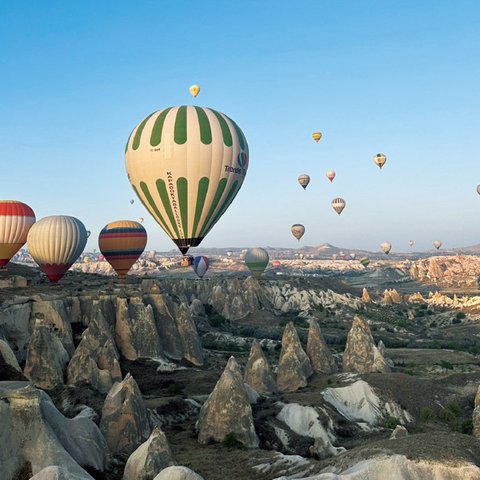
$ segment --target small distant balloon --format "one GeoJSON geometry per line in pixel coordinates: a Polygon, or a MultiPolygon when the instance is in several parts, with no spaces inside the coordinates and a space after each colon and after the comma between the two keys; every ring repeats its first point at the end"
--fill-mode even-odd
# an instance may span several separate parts
{"type": "Polygon", "coordinates": [[[245,264],[256,278],[259,279],[266,268],[269,262],[269,257],[268,253],[265,249],[261,248],[252,248],[248,249],[245,255],[245,264]]]}
{"type": "Polygon", "coordinates": [[[144,218],[142,217],[141,216],[138,220],[139,223],[143,223],[144,222],[144,218]]]}
{"type": "Polygon", "coordinates": [[[294,237],[299,241],[304,234],[305,233],[305,229],[304,225],[300,224],[295,224],[291,226],[291,231],[294,237]]]}
{"type": "Polygon", "coordinates": [[[370,259],[368,257],[364,257],[359,260],[362,265],[366,268],[369,264],[370,263],[370,259]]]}
{"type": "Polygon", "coordinates": [[[409,240],[408,243],[408,244],[411,248],[414,244],[414,241],[413,240],[409,240]]]}
{"type": "Polygon", "coordinates": [[[349,255],[352,260],[354,260],[356,258],[356,254],[354,253],[350,253],[349,255]]]}
{"type": "Polygon", "coordinates": [[[229,250],[226,252],[228,257],[232,257],[233,253],[233,251],[229,250]]]}
{"type": "Polygon", "coordinates": [[[476,190],[479,195],[480,195],[480,184],[478,185],[477,186],[476,190]]]}
{"type": "Polygon", "coordinates": [[[340,215],[344,209],[346,205],[346,204],[345,200],[339,197],[338,197],[334,199],[333,200],[331,204],[336,213],[340,215]]]}
{"type": "Polygon", "coordinates": [[[387,159],[386,155],[382,153],[377,153],[373,158],[373,160],[377,166],[378,166],[381,170],[385,163],[386,163],[387,159]]]}
{"type": "Polygon", "coordinates": [[[434,246],[438,251],[442,245],[442,242],[439,240],[435,240],[433,243],[434,246]]]}
{"type": "Polygon", "coordinates": [[[331,181],[329,182],[333,182],[334,179],[336,175],[335,171],[331,170],[326,173],[327,178],[331,181]]]}
{"type": "Polygon", "coordinates": [[[195,272],[199,278],[203,278],[203,277],[206,273],[209,267],[209,261],[208,257],[204,256],[195,256],[193,260],[193,267],[195,272]]]}
{"type": "Polygon", "coordinates": [[[299,176],[298,179],[299,184],[304,188],[302,189],[306,189],[306,188],[310,182],[310,178],[309,175],[305,174],[303,174],[299,176]]]}
{"type": "Polygon", "coordinates": [[[316,131],[312,133],[312,137],[314,140],[314,141],[318,143],[322,137],[322,133],[317,131],[316,131]]]}
{"type": "Polygon", "coordinates": [[[383,242],[380,246],[382,251],[386,254],[388,255],[391,250],[392,246],[389,242],[383,242]]]}
{"type": "Polygon", "coordinates": [[[200,91],[200,87],[197,85],[195,84],[191,86],[190,85],[189,90],[190,92],[193,97],[197,97],[200,91]]]}
{"type": "Polygon", "coordinates": [[[134,204],[134,199],[131,199],[130,202],[130,204],[134,204]]]}

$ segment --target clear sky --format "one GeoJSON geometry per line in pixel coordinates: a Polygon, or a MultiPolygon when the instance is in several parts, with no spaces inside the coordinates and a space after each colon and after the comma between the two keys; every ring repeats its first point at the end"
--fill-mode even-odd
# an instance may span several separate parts
{"type": "Polygon", "coordinates": [[[40,217],[63,213],[79,217],[92,233],[87,248],[96,248],[97,233],[111,220],[144,217],[151,249],[168,250],[175,246],[138,202],[129,205],[134,196],[124,169],[124,146],[133,127],[150,112],[169,106],[194,103],[218,109],[234,119],[244,131],[250,146],[250,166],[244,185],[232,205],[203,242],[201,246],[298,246],[289,229],[293,223],[303,223],[307,231],[299,245],[316,245],[326,242],[342,247],[378,250],[381,241],[390,240],[395,250],[405,250],[411,237],[419,250],[431,248],[431,241],[439,237],[447,248],[480,243],[480,198],[475,189],[480,180],[480,2],[476,0],[331,0],[153,1],[91,0],[77,1],[21,1],[0,3],[0,138],[1,198],[26,201],[40,217]],[[329,202],[339,195],[348,203],[340,218],[332,209],[329,202]],[[382,172],[373,164],[372,155],[384,151],[389,158],[382,172]],[[308,173],[312,180],[305,192],[296,182],[300,173],[308,173]],[[187,89],[194,82],[203,88],[194,102],[187,89]],[[324,138],[316,145],[310,137],[314,129],[323,132],[324,138]],[[324,173],[333,168],[338,175],[331,185],[324,173]]]}

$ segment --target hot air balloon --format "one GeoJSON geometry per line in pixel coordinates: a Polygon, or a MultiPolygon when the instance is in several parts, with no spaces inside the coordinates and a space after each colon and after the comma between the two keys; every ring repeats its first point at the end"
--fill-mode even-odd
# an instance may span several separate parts
{"type": "Polygon", "coordinates": [[[374,162],[381,170],[385,163],[386,163],[387,159],[386,155],[381,153],[377,153],[373,158],[374,162]]]}
{"type": "Polygon", "coordinates": [[[233,251],[229,250],[226,252],[228,257],[232,257],[233,253],[233,251]]]}
{"type": "Polygon", "coordinates": [[[191,86],[190,85],[189,90],[190,92],[193,97],[197,97],[200,91],[200,87],[197,85],[195,84],[191,86]]]}
{"type": "Polygon", "coordinates": [[[212,109],[189,106],[165,108],[152,114],[135,127],[127,143],[125,158],[129,181],[143,204],[184,255],[190,247],[199,245],[203,239],[217,222],[234,199],[242,185],[248,168],[249,158],[247,141],[239,127],[227,116],[212,109]]]}
{"type": "Polygon", "coordinates": [[[312,133],[312,137],[314,140],[314,141],[318,143],[319,141],[322,137],[322,133],[317,131],[316,131],[312,133]]]}
{"type": "Polygon", "coordinates": [[[295,224],[291,226],[291,231],[294,237],[299,241],[304,234],[305,230],[305,227],[301,224],[295,224]]]}
{"type": "Polygon", "coordinates": [[[130,202],[130,204],[133,204],[134,203],[134,199],[131,199],[130,202]]]}
{"type": "Polygon", "coordinates": [[[479,186],[478,184],[476,189],[478,194],[480,195],[480,183],[479,186]]]}
{"type": "Polygon", "coordinates": [[[4,269],[10,260],[26,242],[28,233],[31,227],[35,222],[35,215],[31,207],[19,201],[8,200],[0,201],[0,269],[4,269]]]}
{"type": "Polygon", "coordinates": [[[203,278],[209,267],[209,261],[207,257],[205,256],[195,256],[193,260],[193,266],[194,270],[198,277],[203,278]]]}
{"type": "Polygon", "coordinates": [[[335,171],[331,170],[328,170],[326,174],[327,178],[331,181],[329,182],[333,182],[334,179],[336,175],[335,171]]]}
{"type": "Polygon", "coordinates": [[[352,252],[352,253],[349,254],[349,256],[353,261],[356,257],[356,254],[352,252]]]}
{"type": "Polygon", "coordinates": [[[75,217],[59,215],[44,217],[33,225],[28,234],[27,241],[29,252],[41,269],[49,279],[51,283],[57,283],[82,253],[87,241],[87,232],[83,223],[75,217]]]}
{"type": "Polygon", "coordinates": [[[362,265],[366,268],[369,264],[370,263],[370,259],[368,257],[364,257],[359,260],[362,265]]]}
{"type": "Polygon", "coordinates": [[[103,255],[113,268],[120,279],[124,279],[128,272],[144,251],[147,241],[147,233],[144,227],[138,222],[129,220],[119,220],[107,224],[101,231],[98,238],[99,248],[103,255]]]}
{"type": "Polygon", "coordinates": [[[340,215],[344,209],[346,205],[346,203],[342,198],[336,197],[338,198],[333,199],[331,204],[334,210],[340,215]]]}
{"type": "Polygon", "coordinates": [[[141,216],[138,220],[139,223],[143,223],[144,222],[144,218],[142,217],[141,216]]]}
{"type": "Polygon", "coordinates": [[[298,179],[299,184],[304,188],[302,189],[306,189],[306,188],[310,182],[310,178],[309,175],[303,174],[299,176],[298,179]]]}
{"type": "Polygon", "coordinates": [[[281,262],[278,260],[273,260],[272,263],[272,267],[275,269],[279,269],[281,266],[281,262]]]}
{"type": "Polygon", "coordinates": [[[254,276],[259,279],[267,266],[269,262],[269,257],[268,253],[265,249],[261,248],[251,248],[253,249],[248,249],[245,255],[245,263],[254,276]]]}
{"type": "Polygon", "coordinates": [[[409,240],[408,243],[408,244],[411,248],[414,244],[414,241],[413,240],[409,240]]]}
{"type": "Polygon", "coordinates": [[[477,279],[477,283],[479,290],[480,288],[480,275],[477,279]]]}
{"type": "Polygon", "coordinates": [[[434,246],[438,251],[442,245],[442,242],[439,240],[435,240],[433,243],[434,246]]]}
{"type": "Polygon", "coordinates": [[[383,252],[388,255],[390,251],[392,246],[391,245],[389,242],[383,242],[380,246],[383,252]]]}

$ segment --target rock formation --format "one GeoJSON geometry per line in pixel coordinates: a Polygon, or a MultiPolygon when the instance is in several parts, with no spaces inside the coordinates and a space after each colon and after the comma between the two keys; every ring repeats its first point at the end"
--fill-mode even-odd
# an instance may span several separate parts
{"type": "Polygon", "coordinates": [[[63,384],[63,373],[69,359],[69,356],[62,343],[53,331],[51,326],[46,325],[43,318],[37,318],[27,351],[26,365],[24,371],[25,376],[30,379],[32,383],[38,387],[48,390],[52,389],[63,384]]]}
{"type": "Polygon", "coordinates": [[[22,371],[19,365],[18,361],[8,343],[0,338],[0,364],[2,367],[7,366],[21,373],[22,371]]]}
{"type": "Polygon", "coordinates": [[[203,356],[203,351],[195,323],[192,319],[188,305],[185,303],[181,303],[175,310],[175,318],[182,345],[183,353],[183,358],[195,366],[202,366],[204,361],[203,356]]]}
{"type": "Polygon", "coordinates": [[[330,374],[336,372],[337,368],[333,357],[327,345],[319,327],[318,322],[314,319],[310,319],[310,325],[308,333],[307,346],[307,354],[314,372],[325,374],[330,374]]]}
{"type": "Polygon", "coordinates": [[[43,469],[29,480],[92,480],[92,477],[85,472],[85,475],[80,476],[75,474],[71,474],[69,471],[62,467],[56,466],[50,466],[43,469]]]}
{"type": "Polygon", "coordinates": [[[401,425],[397,425],[393,431],[390,437],[390,439],[394,439],[403,438],[407,436],[408,436],[408,431],[405,427],[401,425]]]}
{"type": "Polygon", "coordinates": [[[63,416],[56,408],[46,393],[37,389],[26,382],[0,382],[0,461],[2,478],[13,479],[16,473],[28,466],[33,476],[49,466],[60,466],[69,473],[71,479],[75,475],[82,479],[92,479],[82,467],[92,467],[100,472],[105,469],[107,460],[106,455],[107,447],[101,432],[94,422],[84,416],[80,416],[70,419],[63,416]]]}
{"type": "Polygon", "coordinates": [[[204,480],[203,478],[192,470],[186,467],[182,466],[171,466],[161,471],[153,480],[204,480]]]}
{"type": "Polygon", "coordinates": [[[389,372],[390,368],[375,344],[368,323],[358,315],[354,317],[351,329],[348,334],[345,350],[343,356],[343,371],[356,373],[389,372]]]}
{"type": "Polygon", "coordinates": [[[244,381],[258,393],[263,394],[273,393],[277,391],[276,383],[268,361],[260,345],[257,340],[254,340],[252,344],[249,357],[245,368],[244,381]]]}
{"type": "Polygon", "coordinates": [[[124,380],[113,385],[106,398],[102,411],[102,416],[100,424],[101,431],[104,435],[110,450],[114,455],[121,454],[125,454],[129,455],[143,442],[147,439],[151,432],[146,409],[142,395],[137,384],[131,375],[127,374],[124,380]]]}
{"type": "Polygon", "coordinates": [[[480,439],[480,385],[475,396],[475,401],[473,415],[473,421],[472,419],[473,427],[473,436],[480,439]]]}
{"type": "Polygon", "coordinates": [[[307,379],[312,375],[313,371],[308,357],[304,351],[293,323],[289,322],[286,326],[282,338],[282,345],[277,374],[277,386],[279,391],[288,392],[295,391],[307,385],[307,379]]]}
{"type": "Polygon", "coordinates": [[[124,469],[123,480],[152,480],[162,470],[170,466],[175,465],[167,438],[160,428],[156,427],[152,432],[148,440],[140,445],[130,456],[124,469]]]}
{"type": "Polygon", "coordinates": [[[240,369],[234,357],[230,357],[225,369],[209,397],[201,408],[197,425],[198,441],[204,445],[211,441],[222,442],[228,434],[234,434],[236,440],[248,448],[257,448],[259,441],[255,431],[250,403],[244,385],[240,369]]]}
{"type": "Polygon", "coordinates": [[[364,287],[362,293],[362,301],[363,303],[367,303],[371,302],[371,298],[367,289],[367,288],[364,287]]]}
{"type": "Polygon", "coordinates": [[[125,298],[117,297],[117,309],[115,331],[116,344],[119,350],[124,357],[130,360],[135,360],[142,357],[151,358],[161,358],[163,354],[158,333],[155,322],[152,307],[143,303],[142,299],[138,297],[125,298]]]}
{"type": "Polygon", "coordinates": [[[119,361],[119,354],[116,348],[111,332],[100,308],[97,308],[96,314],[89,323],[89,327],[83,332],[81,341],[70,361],[67,371],[68,384],[77,384],[85,382],[97,390],[103,393],[107,393],[115,382],[122,380],[122,376],[119,361]]]}

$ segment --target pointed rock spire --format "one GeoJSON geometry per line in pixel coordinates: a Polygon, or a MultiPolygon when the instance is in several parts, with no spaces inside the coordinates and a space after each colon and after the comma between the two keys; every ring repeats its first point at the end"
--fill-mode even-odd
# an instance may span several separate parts
{"type": "Polygon", "coordinates": [[[330,374],[336,372],[337,368],[333,356],[328,347],[322,334],[318,323],[315,319],[311,319],[308,333],[307,348],[307,354],[310,360],[314,372],[325,374],[330,374]]]}
{"type": "Polygon", "coordinates": [[[198,440],[201,444],[206,444],[212,441],[221,442],[231,433],[235,434],[235,438],[247,448],[258,448],[259,440],[256,434],[253,422],[252,411],[239,366],[234,357],[230,358],[224,370],[213,391],[201,408],[197,424],[198,440]]]}
{"type": "Polygon", "coordinates": [[[257,340],[254,340],[251,347],[250,353],[245,370],[244,381],[258,393],[263,394],[273,393],[277,391],[277,388],[274,377],[267,359],[260,345],[257,340]]]}
{"type": "Polygon", "coordinates": [[[288,322],[285,328],[282,339],[282,347],[279,362],[277,376],[277,386],[279,391],[288,392],[293,392],[307,385],[307,380],[313,373],[309,358],[303,349],[296,330],[292,322],[288,322]]]}

